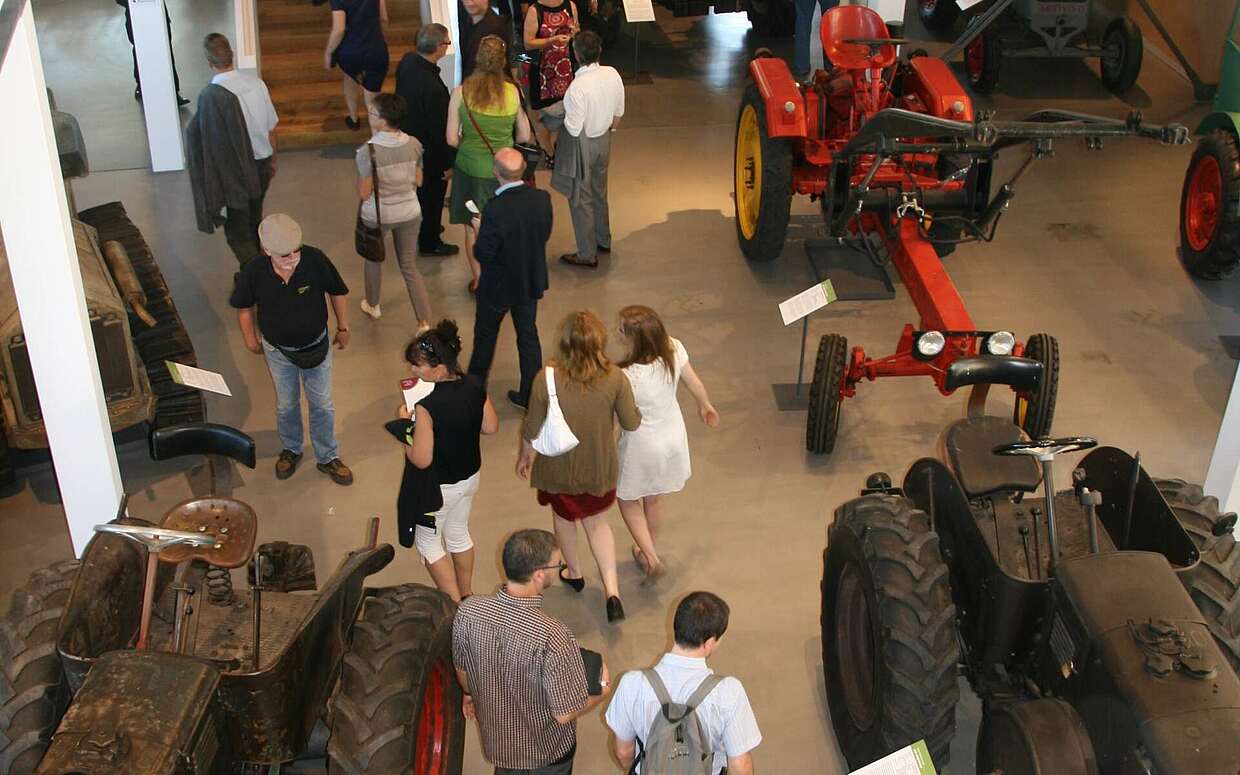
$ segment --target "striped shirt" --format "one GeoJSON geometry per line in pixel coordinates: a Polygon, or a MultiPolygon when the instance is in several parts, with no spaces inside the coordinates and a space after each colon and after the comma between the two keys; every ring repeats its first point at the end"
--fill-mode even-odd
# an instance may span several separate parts
{"type": "Polygon", "coordinates": [[[453,654],[455,666],[466,674],[475,705],[484,755],[497,767],[531,770],[560,760],[575,748],[575,721],[561,725],[553,716],[574,713],[585,707],[588,699],[585,671],[578,644],[568,627],[542,611],[542,597],[512,597],[503,587],[494,595],[474,595],[461,602],[453,624],[453,654]]]}

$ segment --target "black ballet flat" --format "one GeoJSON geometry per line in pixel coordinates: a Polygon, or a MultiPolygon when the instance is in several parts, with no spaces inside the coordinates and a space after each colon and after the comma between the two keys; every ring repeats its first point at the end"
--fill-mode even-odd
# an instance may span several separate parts
{"type": "Polygon", "coordinates": [[[361,125],[360,120],[347,116],[345,118],[345,123],[348,128],[355,131],[359,129],[361,125]]]}
{"type": "MultiPolygon", "coordinates": [[[[558,574],[561,581],[578,593],[582,592],[585,586],[585,581],[584,577],[574,579],[566,577],[564,574],[565,569],[561,569],[558,574]]],[[[609,612],[610,610],[610,603],[609,605],[609,612]]]]}
{"type": "Polygon", "coordinates": [[[625,619],[625,613],[620,598],[616,596],[609,596],[606,602],[606,612],[609,623],[625,619]]]}

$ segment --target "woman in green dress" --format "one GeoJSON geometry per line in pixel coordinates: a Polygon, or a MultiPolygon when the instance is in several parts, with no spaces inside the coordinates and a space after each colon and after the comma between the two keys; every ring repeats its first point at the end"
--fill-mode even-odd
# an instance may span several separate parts
{"type": "Polygon", "coordinates": [[[514,145],[514,135],[517,142],[530,143],[531,131],[527,116],[521,108],[518,88],[506,76],[508,61],[506,44],[498,36],[487,36],[480,41],[474,72],[452,93],[448,113],[447,142],[458,149],[452,175],[449,215],[451,223],[465,225],[465,253],[471,270],[470,293],[476,292],[481,267],[474,257],[475,232],[472,223],[473,214],[466,208],[466,202],[472,200],[480,213],[499,185],[492,170],[494,153],[514,145]]]}

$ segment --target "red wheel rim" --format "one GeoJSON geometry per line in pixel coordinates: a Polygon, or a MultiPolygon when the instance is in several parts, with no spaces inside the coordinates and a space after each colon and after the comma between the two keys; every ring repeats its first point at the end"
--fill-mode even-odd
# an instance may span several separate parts
{"type": "Polygon", "coordinates": [[[1185,237],[1190,247],[1197,252],[1205,251],[1213,239],[1219,226],[1220,206],[1222,199],[1222,177],[1220,165],[1213,155],[1203,155],[1196,162],[1191,172],[1183,214],[1185,237]]]}
{"type": "Polygon", "coordinates": [[[966,46],[964,53],[965,68],[971,80],[976,82],[981,79],[985,66],[986,53],[983,38],[980,34],[966,46]]]}
{"type": "Polygon", "coordinates": [[[447,771],[449,754],[451,749],[449,711],[447,707],[448,669],[442,660],[434,663],[428,676],[416,728],[413,775],[444,775],[447,771]]]}

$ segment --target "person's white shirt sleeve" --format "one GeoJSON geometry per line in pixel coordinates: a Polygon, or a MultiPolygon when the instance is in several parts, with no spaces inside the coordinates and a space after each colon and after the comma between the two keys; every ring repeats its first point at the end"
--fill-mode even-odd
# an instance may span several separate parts
{"type": "Polygon", "coordinates": [[[625,91],[622,79],[618,72],[613,69],[612,76],[614,84],[615,98],[615,104],[613,112],[613,121],[622,117],[625,111],[625,91]]]}
{"type": "Polygon", "coordinates": [[[734,692],[728,692],[735,698],[732,708],[728,710],[728,717],[724,726],[723,739],[723,747],[727,757],[736,757],[754,749],[761,743],[762,737],[745,690],[739,680],[730,677],[723,680],[727,682],[735,682],[734,692]]]}
{"type": "Polygon", "coordinates": [[[630,742],[637,739],[638,733],[634,725],[631,711],[633,707],[636,693],[640,687],[636,682],[642,679],[639,672],[630,671],[624,674],[613,693],[612,699],[605,713],[605,722],[620,741],[630,742]]]}
{"type": "Polygon", "coordinates": [[[565,110],[564,129],[574,137],[581,137],[585,121],[586,101],[581,95],[581,89],[577,87],[576,79],[568,88],[563,99],[565,110]]]}
{"type": "Polygon", "coordinates": [[[265,83],[260,78],[259,82],[264,100],[266,109],[266,114],[267,132],[270,133],[277,125],[279,120],[272,101],[270,97],[269,90],[265,83]]]}

